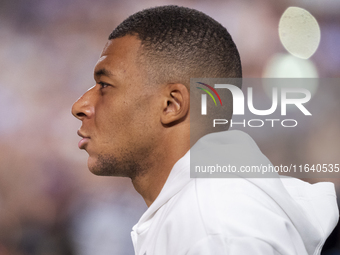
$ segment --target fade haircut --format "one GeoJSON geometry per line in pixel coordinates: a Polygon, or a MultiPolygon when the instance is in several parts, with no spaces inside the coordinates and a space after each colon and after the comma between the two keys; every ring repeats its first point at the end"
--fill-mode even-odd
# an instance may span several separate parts
{"type": "Polygon", "coordinates": [[[149,82],[161,84],[170,83],[180,83],[186,85],[189,89],[190,83],[190,78],[201,78],[205,77],[214,78],[223,77],[228,78],[241,78],[242,74],[240,57],[236,46],[227,30],[219,23],[205,14],[196,10],[183,7],[173,6],[163,6],[143,10],[132,15],[122,22],[109,36],[109,40],[122,37],[128,35],[136,36],[141,41],[140,60],[146,70],[149,82]]]}

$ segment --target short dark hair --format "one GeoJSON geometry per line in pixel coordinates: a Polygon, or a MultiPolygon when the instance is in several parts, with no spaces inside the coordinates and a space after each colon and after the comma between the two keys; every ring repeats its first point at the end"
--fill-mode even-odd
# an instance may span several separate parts
{"type": "Polygon", "coordinates": [[[229,78],[242,78],[242,73],[240,57],[236,46],[227,30],[219,23],[205,14],[196,10],[183,7],[173,6],[171,5],[152,8],[143,10],[132,15],[122,22],[109,36],[109,40],[122,37],[128,35],[133,35],[140,39],[142,47],[141,53],[150,79],[159,83],[171,83],[178,82],[184,84],[189,87],[190,82],[190,78],[201,78],[205,77],[214,78],[220,77],[229,78]]]}

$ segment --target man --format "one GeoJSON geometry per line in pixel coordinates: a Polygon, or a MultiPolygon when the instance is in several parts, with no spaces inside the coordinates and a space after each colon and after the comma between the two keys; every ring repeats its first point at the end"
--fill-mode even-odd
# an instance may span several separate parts
{"type": "MultiPolygon", "coordinates": [[[[134,187],[141,194],[149,208],[133,228],[132,235],[135,253],[139,255],[192,254],[319,254],[323,243],[335,225],[338,217],[332,184],[310,185],[298,180],[226,178],[222,179],[190,179],[190,139],[193,145],[192,149],[211,159],[218,158],[227,161],[241,161],[247,164],[268,161],[248,135],[238,131],[211,133],[207,123],[201,123],[200,128],[194,129],[190,138],[190,121],[195,121],[191,112],[195,110],[190,105],[190,78],[199,77],[220,78],[238,78],[242,76],[239,54],[235,45],[226,29],[213,19],[198,11],[176,6],[166,6],[144,10],[131,16],[119,25],[111,34],[94,71],[95,84],[73,105],[72,114],[83,122],[78,134],[83,138],[78,146],[89,153],[88,166],[91,172],[98,175],[123,176],[131,178],[134,187]],[[216,154],[211,152],[216,145],[222,149],[216,154]]],[[[227,115],[231,118],[231,94],[226,94],[224,98],[227,115]]]]}

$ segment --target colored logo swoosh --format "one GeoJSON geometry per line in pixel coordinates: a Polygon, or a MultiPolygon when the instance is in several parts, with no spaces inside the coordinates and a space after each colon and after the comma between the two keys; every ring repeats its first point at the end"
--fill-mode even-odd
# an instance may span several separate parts
{"type": "MultiPolygon", "coordinates": [[[[207,84],[200,82],[196,82],[207,87],[215,93],[215,94],[218,98],[221,105],[222,107],[222,102],[220,97],[216,90],[214,88],[207,84]]],[[[213,100],[216,106],[217,106],[216,100],[215,99],[211,93],[207,90],[199,87],[196,87],[204,91],[208,94],[210,95],[210,96],[213,100]]]]}

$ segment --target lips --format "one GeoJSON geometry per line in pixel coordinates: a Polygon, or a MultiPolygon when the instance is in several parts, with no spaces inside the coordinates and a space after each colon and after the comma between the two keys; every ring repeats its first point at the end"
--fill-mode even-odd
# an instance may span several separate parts
{"type": "Polygon", "coordinates": [[[82,134],[78,129],[77,134],[81,137],[83,138],[79,141],[78,145],[79,149],[85,149],[85,147],[88,142],[89,141],[90,137],[84,134],[82,134]]]}

